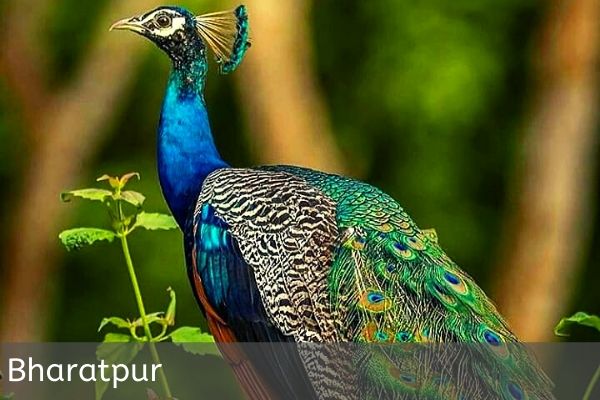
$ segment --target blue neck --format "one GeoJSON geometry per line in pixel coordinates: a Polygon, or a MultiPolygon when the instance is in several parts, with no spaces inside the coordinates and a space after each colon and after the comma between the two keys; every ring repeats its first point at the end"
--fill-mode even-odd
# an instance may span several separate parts
{"type": "Polygon", "coordinates": [[[183,228],[186,220],[193,210],[202,185],[208,174],[227,165],[220,157],[213,140],[203,94],[207,65],[205,57],[200,57],[186,66],[176,65],[170,76],[162,108],[158,136],[158,169],[160,182],[165,199],[178,224],[183,228]]]}

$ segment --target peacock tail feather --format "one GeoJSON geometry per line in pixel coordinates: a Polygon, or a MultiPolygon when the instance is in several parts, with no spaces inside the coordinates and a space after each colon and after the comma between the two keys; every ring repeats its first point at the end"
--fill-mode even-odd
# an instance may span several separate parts
{"type": "Polygon", "coordinates": [[[347,340],[393,342],[397,341],[434,342],[479,342],[496,343],[516,340],[490,300],[468,275],[459,268],[443,251],[435,238],[422,232],[399,205],[390,196],[368,184],[333,175],[322,174],[306,169],[285,167],[284,170],[294,173],[321,190],[337,203],[336,223],[341,233],[328,280],[332,307],[340,315],[338,328],[347,340]]]}

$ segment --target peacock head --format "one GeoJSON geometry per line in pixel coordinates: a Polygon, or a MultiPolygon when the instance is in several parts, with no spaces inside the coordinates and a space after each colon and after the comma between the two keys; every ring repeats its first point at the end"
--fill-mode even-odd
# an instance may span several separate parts
{"type": "Polygon", "coordinates": [[[175,65],[184,65],[197,59],[206,57],[207,46],[214,52],[216,60],[222,73],[228,73],[232,71],[240,64],[247,49],[250,45],[249,39],[248,18],[246,8],[242,5],[231,11],[219,12],[196,16],[189,11],[181,7],[163,6],[143,14],[118,21],[111,26],[110,30],[128,30],[139,34],[151,40],[169,56],[175,65]]]}

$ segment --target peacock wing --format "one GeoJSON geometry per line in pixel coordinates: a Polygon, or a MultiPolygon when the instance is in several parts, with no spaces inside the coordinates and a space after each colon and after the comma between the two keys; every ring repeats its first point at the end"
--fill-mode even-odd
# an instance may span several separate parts
{"type": "Polygon", "coordinates": [[[328,272],[334,253],[338,232],[335,216],[336,210],[334,202],[320,191],[299,178],[286,173],[246,169],[222,169],[211,174],[204,183],[199,204],[209,204],[214,210],[214,214],[228,226],[228,231],[235,240],[242,258],[252,271],[259,297],[268,319],[283,335],[292,337],[297,341],[313,341],[330,342],[338,340],[331,309],[328,282],[328,272]]]}
{"type": "Polygon", "coordinates": [[[262,399],[275,398],[306,399],[315,398],[314,390],[306,374],[305,368],[296,348],[284,343],[293,341],[292,337],[284,335],[270,320],[262,303],[252,268],[248,266],[242,255],[237,241],[230,232],[230,226],[216,215],[214,207],[207,203],[199,203],[194,217],[186,231],[192,233],[186,236],[186,254],[188,254],[188,271],[194,291],[207,319],[210,331],[214,336],[223,355],[229,362],[242,387],[250,398],[262,399]],[[274,344],[259,345],[255,342],[269,342],[274,344]]]}
{"type": "Polygon", "coordinates": [[[296,346],[261,347],[274,352],[250,358],[254,365],[265,371],[258,376],[278,376],[279,386],[289,389],[285,398],[311,398],[301,395],[310,391],[303,383],[308,377],[311,387],[318,393],[327,393],[330,398],[352,399],[355,395],[352,388],[353,376],[344,376],[345,385],[340,385],[339,369],[331,361],[339,356],[331,347],[315,348],[301,343],[310,342],[332,342],[341,341],[334,326],[335,319],[331,312],[327,279],[338,236],[334,203],[318,190],[291,174],[241,169],[223,169],[211,174],[204,183],[195,213],[194,248],[191,253],[197,255],[192,270],[198,270],[201,283],[196,285],[201,302],[203,294],[209,307],[214,308],[234,334],[237,340],[277,342],[292,341],[297,342],[296,346]]]}

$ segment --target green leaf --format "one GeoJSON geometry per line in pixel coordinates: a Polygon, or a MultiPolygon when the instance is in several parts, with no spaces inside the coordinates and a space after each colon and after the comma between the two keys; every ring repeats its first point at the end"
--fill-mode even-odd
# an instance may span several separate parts
{"type": "Polygon", "coordinates": [[[219,356],[221,355],[215,343],[213,336],[207,333],[202,332],[201,328],[195,327],[182,327],[175,330],[169,335],[173,343],[182,347],[186,351],[192,354],[199,355],[205,355],[210,354],[219,356]]]}
{"type": "Polygon", "coordinates": [[[141,212],[137,216],[134,228],[141,227],[148,230],[166,230],[175,229],[178,227],[176,222],[172,216],[166,214],[156,213],[151,213],[141,212]]]}
{"type": "Polygon", "coordinates": [[[107,198],[112,196],[112,192],[102,189],[90,188],[82,189],[69,191],[61,193],[61,200],[65,202],[70,201],[73,197],[77,197],[89,200],[98,201],[103,201],[107,198]]]}
{"type": "Polygon", "coordinates": [[[59,238],[63,244],[69,251],[78,249],[87,245],[91,245],[100,240],[105,240],[112,242],[116,235],[114,232],[108,230],[97,228],[76,228],[72,229],[66,230],[59,234],[59,238]]]}
{"type": "Polygon", "coordinates": [[[119,177],[115,177],[105,174],[98,178],[97,177],[97,181],[108,181],[109,185],[114,189],[119,190],[123,188],[131,178],[136,177],[139,181],[140,177],[140,174],[136,172],[131,172],[119,177]]]}
{"type": "Polygon", "coordinates": [[[120,188],[120,181],[118,177],[113,177],[106,174],[105,174],[95,180],[99,181],[97,182],[104,181],[108,181],[109,185],[114,189],[116,189],[120,188]]]}
{"type": "Polygon", "coordinates": [[[555,335],[560,336],[569,336],[569,333],[566,331],[573,325],[578,325],[590,327],[594,328],[600,332],[600,317],[593,315],[588,314],[584,312],[578,312],[573,315],[562,319],[555,328],[554,331],[555,335]]]}
{"type": "MultiPolygon", "coordinates": [[[[117,333],[107,333],[104,338],[103,343],[124,343],[135,342],[134,338],[127,334],[117,333]]],[[[99,356],[98,350],[100,350],[100,346],[97,350],[97,355],[99,356]]],[[[103,353],[102,353],[102,355],[107,355],[103,353]]]]}
{"type": "Polygon", "coordinates": [[[124,187],[128,182],[131,178],[135,177],[139,180],[141,179],[140,176],[141,175],[137,172],[131,172],[124,174],[121,178],[120,176],[119,180],[122,186],[120,187],[124,187]]]}
{"type": "Polygon", "coordinates": [[[167,309],[165,316],[165,320],[169,326],[173,326],[175,324],[176,306],[176,296],[175,292],[170,286],[167,290],[170,296],[170,302],[167,309]]]}
{"type": "Polygon", "coordinates": [[[7,395],[0,395],[0,400],[13,400],[14,398],[14,393],[11,393],[7,395]]]}
{"type": "Polygon", "coordinates": [[[123,328],[128,329],[131,325],[131,323],[122,318],[118,317],[106,317],[108,318],[103,318],[98,329],[98,332],[102,330],[108,323],[112,324],[119,328],[123,328]]]}
{"type": "MultiPolygon", "coordinates": [[[[127,364],[131,363],[142,349],[145,343],[135,341],[130,335],[115,333],[107,333],[104,339],[104,342],[99,345],[96,350],[96,356],[98,360],[104,360],[106,364],[127,364]]],[[[101,400],[110,382],[106,382],[100,379],[98,379],[95,384],[95,396],[96,400],[101,400]]]]}
{"type": "MultiPolygon", "coordinates": [[[[151,313],[146,315],[146,320],[149,325],[158,321],[160,321],[163,319],[162,314],[163,316],[163,312],[154,312],[156,313],[151,313]]],[[[139,327],[143,326],[143,322],[141,317],[135,320],[132,324],[134,326],[139,327]]]]}
{"type": "Polygon", "coordinates": [[[201,343],[214,343],[214,337],[207,333],[202,332],[201,328],[197,327],[191,327],[185,326],[177,329],[170,334],[171,339],[175,343],[184,343],[188,342],[201,343]]]}
{"type": "Polygon", "coordinates": [[[137,207],[139,207],[143,204],[145,200],[145,196],[139,192],[128,190],[129,191],[124,191],[120,193],[120,195],[121,199],[137,207]]]}

